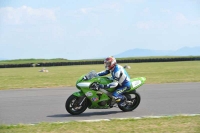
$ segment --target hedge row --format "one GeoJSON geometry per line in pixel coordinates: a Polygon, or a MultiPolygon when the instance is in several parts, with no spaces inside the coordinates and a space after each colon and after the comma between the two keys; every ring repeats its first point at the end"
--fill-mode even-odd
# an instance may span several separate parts
{"type": "MultiPolygon", "coordinates": [[[[0,68],[9,68],[26,67],[40,67],[57,66],[63,66],[76,65],[80,65],[97,64],[103,64],[103,61],[99,61],[99,60],[97,61],[88,61],[72,62],[62,62],[46,63],[39,63],[35,64],[31,63],[25,64],[8,64],[0,65],[0,68]]],[[[191,61],[200,60],[200,57],[183,57],[181,58],[157,58],[141,59],[125,59],[117,60],[118,63],[134,63],[151,62],[166,62],[183,61],[191,61]]]]}

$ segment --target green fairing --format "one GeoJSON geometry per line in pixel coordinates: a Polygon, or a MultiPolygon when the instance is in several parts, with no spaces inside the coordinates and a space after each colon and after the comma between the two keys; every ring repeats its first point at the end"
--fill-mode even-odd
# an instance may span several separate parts
{"type": "Polygon", "coordinates": [[[107,105],[103,106],[99,106],[98,103],[102,101],[109,100],[110,99],[107,95],[103,93],[102,95],[96,95],[98,94],[97,91],[92,90],[88,88],[89,89],[82,89],[83,91],[83,93],[85,93],[87,97],[91,102],[92,103],[90,107],[88,108],[101,108],[99,107],[104,108],[109,108],[109,106],[107,105]],[[91,96],[87,96],[87,93],[92,93],[92,95],[91,96]]]}
{"type": "Polygon", "coordinates": [[[131,89],[128,91],[126,92],[130,92],[134,90],[135,90],[141,86],[145,83],[146,79],[145,77],[139,77],[137,78],[133,78],[130,80],[132,84],[131,84],[131,89]],[[132,83],[137,83],[135,84],[132,83]]]}
{"type": "Polygon", "coordinates": [[[82,92],[80,91],[78,92],[74,92],[73,95],[79,97],[86,95],[82,92]]]}
{"type": "MultiPolygon", "coordinates": [[[[92,103],[90,107],[88,108],[96,108],[94,109],[101,108],[108,108],[110,107],[106,104],[105,106],[99,106],[98,103],[104,101],[109,100],[110,98],[107,94],[103,93],[101,95],[97,95],[97,91],[91,90],[89,87],[90,84],[95,82],[100,84],[104,84],[105,85],[110,83],[114,81],[113,80],[109,78],[104,76],[100,77],[96,77],[89,80],[83,80],[84,75],[82,76],[77,80],[76,84],[81,83],[88,84],[88,86],[85,86],[81,87],[77,85],[77,88],[81,90],[80,92],[77,92],[72,95],[74,95],[78,97],[85,95],[87,96],[87,97],[91,102],[92,103]],[[87,95],[87,94],[91,94],[92,95],[87,95]]],[[[132,85],[130,90],[128,91],[126,92],[128,92],[132,91],[136,89],[142,85],[143,85],[146,79],[147,78],[141,77],[137,78],[135,78],[131,79],[131,82],[141,83],[139,84],[138,85],[133,87],[133,85],[132,85]]],[[[107,89],[108,92],[112,93],[115,89],[116,88],[111,88],[107,89]]]]}
{"type": "Polygon", "coordinates": [[[80,90],[82,89],[78,86],[77,85],[80,81],[81,83],[82,78],[83,80],[84,75],[83,75],[77,80],[76,85],[76,87],[80,90]]]}
{"type": "MultiPolygon", "coordinates": [[[[88,108],[108,108],[110,107],[106,104],[105,106],[99,106],[98,103],[102,101],[105,101],[110,99],[106,94],[102,93],[101,95],[97,95],[97,91],[92,90],[88,87],[90,86],[85,86],[81,87],[77,85],[79,83],[83,83],[87,84],[88,82],[88,84],[96,82],[97,83],[106,85],[107,84],[112,82],[112,80],[107,77],[96,77],[89,80],[83,80],[84,75],[82,76],[78,79],[76,83],[77,88],[81,90],[80,92],[77,92],[72,95],[74,95],[78,97],[83,96],[83,94],[87,96],[87,97],[91,102],[92,103],[90,107],[88,108]],[[86,94],[89,93],[93,95],[89,96],[86,94]]],[[[113,92],[114,90],[114,88],[112,88],[108,89],[109,92],[113,92]]]]}

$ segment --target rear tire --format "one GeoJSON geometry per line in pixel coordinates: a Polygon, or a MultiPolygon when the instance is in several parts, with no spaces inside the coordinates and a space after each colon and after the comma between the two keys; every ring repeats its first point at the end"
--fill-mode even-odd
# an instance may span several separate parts
{"type": "Polygon", "coordinates": [[[134,91],[134,92],[131,93],[131,92],[127,94],[124,94],[124,95],[127,99],[127,101],[131,101],[134,102],[130,105],[126,104],[128,105],[122,106],[118,105],[118,106],[121,110],[125,112],[130,111],[132,111],[137,108],[140,103],[141,99],[140,94],[138,92],[134,91]],[[133,94],[135,97],[132,97],[133,94]]]}
{"type": "Polygon", "coordinates": [[[68,112],[73,115],[78,115],[82,113],[86,110],[88,106],[87,99],[84,95],[84,97],[79,97],[72,95],[66,100],[65,107],[67,111],[68,112]],[[82,102],[83,98],[84,100],[81,107],[80,105],[79,107],[80,102],[82,102]]]}

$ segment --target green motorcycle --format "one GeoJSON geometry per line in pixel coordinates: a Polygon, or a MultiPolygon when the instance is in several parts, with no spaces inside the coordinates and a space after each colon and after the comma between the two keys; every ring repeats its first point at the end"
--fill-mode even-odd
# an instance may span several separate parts
{"type": "Polygon", "coordinates": [[[73,115],[78,115],[84,112],[87,108],[92,109],[107,109],[118,106],[121,110],[125,112],[127,111],[131,111],[137,108],[140,103],[141,98],[139,93],[135,90],[145,83],[146,78],[145,77],[133,78],[131,80],[132,86],[131,84],[131,89],[127,91],[123,94],[126,98],[126,105],[124,106],[120,106],[113,97],[112,94],[115,90],[115,88],[103,89],[99,89],[97,92],[95,88],[100,84],[104,84],[105,85],[109,83],[113,82],[113,79],[105,76],[98,76],[98,74],[94,71],[92,71],[87,74],[82,76],[77,80],[76,85],[76,87],[81,91],[73,93],[73,94],[66,99],[65,107],[68,112],[73,115]]]}

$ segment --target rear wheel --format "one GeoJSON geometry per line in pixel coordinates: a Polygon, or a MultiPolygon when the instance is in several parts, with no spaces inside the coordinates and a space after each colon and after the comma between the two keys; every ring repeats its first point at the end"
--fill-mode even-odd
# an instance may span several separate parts
{"type": "Polygon", "coordinates": [[[130,111],[132,111],[137,108],[140,103],[141,99],[140,94],[138,92],[134,91],[134,92],[126,94],[123,95],[127,98],[126,104],[127,105],[123,106],[118,105],[118,106],[121,110],[125,112],[130,111]]]}
{"type": "Polygon", "coordinates": [[[78,96],[71,95],[67,100],[65,104],[65,107],[68,112],[73,115],[78,115],[82,113],[86,110],[88,106],[87,99],[85,96],[81,97],[76,97],[78,96]]]}

